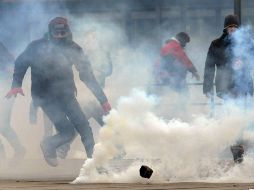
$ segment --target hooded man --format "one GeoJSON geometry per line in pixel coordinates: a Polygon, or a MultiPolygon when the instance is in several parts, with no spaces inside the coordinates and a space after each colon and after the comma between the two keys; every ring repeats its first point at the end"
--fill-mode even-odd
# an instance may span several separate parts
{"type": "Polygon", "coordinates": [[[31,87],[33,102],[42,108],[57,129],[57,134],[49,137],[41,142],[41,147],[45,160],[52,166],[58,166],[56,151],[57,148],[66,143],[71,141],[75,136],[75,130],[80,134],[82,142],[87,152],[87,157],[91,158],[93,153],[94,144],[94,140],[91,128],[86,117],[82,111],[76,97],[76,90],[72,66],[74,65],[78,71],[80,79],[85,83],[95,96],[102,106],[103,110],[107,113],[110,111],[111,107],[103,91],[97,82],[92,71],[91,66],[83,52],[82,48],[73,41],[72,40],[72,35],[66,18],[56,17],[48,24],[48,35],[29,44],[23,53],[16,59],[13,77],[12,87],[6,96],[8,98],[15,96],[19,93],[24,95],[21,87],[24,76],[28,68],[31,67],[31,73],[32,87],[31,87]]]}
{"type": "Polygon", "coordinates": [[[157,82],[163,85],[167,85],[172,89],[178,91],[182,91],[187,89],[186,76],[188,71],[198,80],[200,80],[200,76],[198,74],[197,70],[193,64],[184,51],[186,44],[190,42],[190,38],[188,34],[184,32],[179,32],[175,37],[171,39],[166,41],[166,44],[162,47],[160,55],[161,55],[161,59],[160,63],[156,67],[157,72],[156,74],[157,82]]]}
{"type": "MultiPolygon", "coordinates": [[[[112,74],[113,68],[112,62],[110,57],[110,53],[103,47],[98,38],[97,30],[92,29],[85,33],[83,47],[88,59],[91,64],[94,75],[99,85],[103,88],[105,87],[106,78],[112,74]]],[[[85,102],[85,106],[83,106],[83,110],[88,120],[93,117],[99,125],[104,126],[103,117],[105,114],[102,108],[97,101],[93,100],[94,101],[85,102]]],[[[43,138],[46,138],[54,133],[54,126],[45,114],[43,114],[44,126],[44,134],[43,138]]],[[[57,149],[57,156],[62,159],[66,158],[70,149],[71,142],[61,146],[57,149]]],[[[37,115],[38,107],[31,101],[30,108],[30,123],[35,124],[37,119],[37,115]]],[[[82,101],[81,104],[82,106],[82,101]]]]}
{"type": "MultiPolygon", "coordinates": [[[[215,79],[216,95],[226,101],[228,100],[232,100],[237,103],[239,99],[241,103],[248,95],[253,96],[253,83],[248,64],[245,59],[245,55],[235,55],[234,50],[236,44],[235,37],[236,32],[240,25],[238,15],[229,15],[225,16],[223,34],[219,38],[212,41],[209,48],[205,64],[204,79],[203,88],[203,92],[208,98],[214,95],[213,89],[214,77],[215,79]]],[[[242,141],[241,139],[237,144],[231,147],[231,151],[233,155],[233,158],[236,163],[239,163],[243,161],[243,155],[244,151],[242,141]]],[[[249,54],[246,51],[245,54],[249,54]]]]}
{"type": "Polygon", "coordinates": [[[217,96],[223,99],[236,98],[243,97],[249,95],[253,96],[253,82],[249,70],[248,66],[241,57],[237,57],[233,54],[234,40],[232,36],[239,26],[239,20],[237,15],[229,15],[225,17],[224,23],[224,27],[222,36],[212,42],[209,48],[205,64],[204,78],[203,89],[203,93],[208,97],[214,94],[213,89],[214,77],[217,96]]]}

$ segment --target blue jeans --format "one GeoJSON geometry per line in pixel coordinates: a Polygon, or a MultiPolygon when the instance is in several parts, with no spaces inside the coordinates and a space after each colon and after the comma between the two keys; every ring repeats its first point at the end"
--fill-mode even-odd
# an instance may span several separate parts
{"type": "Polygon", "coordinates": [[[91,158],[93,153],[94,143],[95,145],[92,130],[87,119],[75,97],[66,98],[62,97],[54,98],[40,99],[39,105],[53,123],[56,128],[57,133],[55,135],[47,137],[46,140],[51,148],[52,154],[56,154],[56,149],[61,146],[72,141],[75,137],[75,130],[80,134],[82,142],[85,148],[87,155],[87,157],[91,158]]]}

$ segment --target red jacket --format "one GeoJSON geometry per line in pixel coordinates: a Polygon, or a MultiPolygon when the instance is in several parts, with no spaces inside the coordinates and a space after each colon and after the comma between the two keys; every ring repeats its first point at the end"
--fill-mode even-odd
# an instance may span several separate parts
{"type": "MultiPolygon", "coordinates": [[[[166,45],[162,47],[161,52],[161,57],[163,58],[167,56],[171,56],[177,60],[180,64],[184,64],[183,65],[186,69],[192,73],[198,72],[197,71],[195,67],[186,54],[180,44],[177,40],[171,39],[166,45]]],[[[169,62],[168,64],[170,64],[169,62]]]]}

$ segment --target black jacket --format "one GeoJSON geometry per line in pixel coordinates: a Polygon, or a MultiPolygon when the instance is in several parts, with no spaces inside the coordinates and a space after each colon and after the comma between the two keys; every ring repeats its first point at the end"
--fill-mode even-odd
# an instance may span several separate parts
{"type": "MultiPolygon", "coordinates": [[[[235,61],[236,57],[234,57],[233,52],[233,42],[225,32],[221,37],[213,41],[212,42],[209,48],[205,64],[204,78],[203,89],[203,93],[205,94],[210,92],[213,93],[213,88],[214,78],[215,76],[215,83],[217,96],[222,97],[226,95],[236,97],[239,95],[253,95],[253,82],[249,70],[248,63],[244,63],[243,67],[239,70],[235,70],[233,65],[235,61]],[[239,86],[239,80],[242,83],[239,86]]],[[[244,62],[244,58],[240,59],[244,62]]]]}
{"type": "Polygon", "coordinates": [[[12,87],[21,87],[24,76],[26,72],[29,67],[31,68],[31,77],[32,85],[31,89],[32,93],[32,97],[36,100],[37,98],[41,99],[50,98],[72,98],[75,96],[76,86],[75,88],[74,77],[72,67],[74,65],[78,71],[80,78],[88,87],[93,93],[101,104],[107,101],[107,99],[104,93],[101,88],[98,84],[93,74],[90,64],[87,60],[85,56],[81,47],[71,40],[60,43],[54,42],[45,36],[44,38],[34,41],[30,43],[23,53],[16,59],[15,64],[12,87]]]}

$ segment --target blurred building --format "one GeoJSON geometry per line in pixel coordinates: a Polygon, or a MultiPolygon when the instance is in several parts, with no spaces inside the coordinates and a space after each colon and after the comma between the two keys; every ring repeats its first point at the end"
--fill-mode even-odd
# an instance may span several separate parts
{"type": "Polygon", "coordinates": [[[186,31],[195,37],[212,39],[216,36],[220,35],[223,25],[224,15],[232,13],[236,10],[240,11],[243,23],[254,24],[254,11],[253,13],[254,4],[254,0],[176,0],[0,0],[0,21],[1,25],[0,36],[0,40],[4,41],[8,41],[9,46],[15,45],[19,41],[31,41],[36,35],[35,29],[40,30],[40,25],[44,22],[48,15],[71,15],[75,17],[81,17],[89,14],[105,22],[114,22],[124,29],[129,42],[134,45],[142,41],[149,39],[149,41],[159,47],[163,41],[179,31],[186,31]],[[241,5],[236,4],[240,2],[241,5]],[[39,7],[44,9],[37,9],[39,7]]]}

